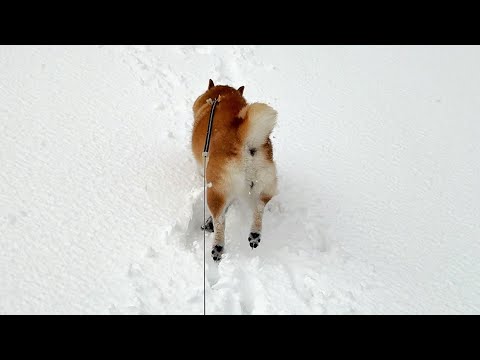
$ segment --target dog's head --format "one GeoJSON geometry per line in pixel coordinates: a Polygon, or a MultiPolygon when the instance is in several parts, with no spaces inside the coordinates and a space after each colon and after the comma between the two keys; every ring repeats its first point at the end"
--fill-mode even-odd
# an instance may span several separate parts
{"type": "Polygon", "coordinates": [[[242,86],[237,89],[234,88],[226,85],[221,85],[215,86],[213,81],[210,78],[209,81],[207,92],[213,91],[214,92],[218,92],[218,94],[237,92],[242,96],[244,91],[244,86],[242,86]]]}
{"type": "Polygon", "coordinates": [[[215,85],[213,81],[209,79],[208,89],[201,95],[197,98],[193,106],[193,110],[195,111],[200,108],[204,104],[205,104],[208,99],[214,99],[220,96],[223,98],[234,97],[238,97],[243,98],[244,86],[242,86],[237,89],[233,87],[226,85],[215,85]]]}

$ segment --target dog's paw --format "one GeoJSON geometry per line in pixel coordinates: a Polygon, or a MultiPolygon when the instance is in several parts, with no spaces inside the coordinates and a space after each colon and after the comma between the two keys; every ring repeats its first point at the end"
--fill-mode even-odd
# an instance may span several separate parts
{"type": "Polygon", "coordinates": [[[201,229],[204,230],[205,228],[205,231],[213,233],[214,232],[214,228],[213,221],[212,217],[210,216],[206,221],[204,225],[202,225],[201,229]]]}
{"type": "Polygon", "coordinates": [[[252,249],[257,247],[259,244],[261,240],[261,238],[260,233],[256,232],[252,232],[248,238],[248,239],[250,246],[252,249]]]}
{"type": "Polygon", "coordinates": [[[221,260],[221,256],[223,252],[224,247],[220,245],[217,245],[213,246],[211,253],[212,255],[212,257],[214,261],[219,261],[221,260]]]}

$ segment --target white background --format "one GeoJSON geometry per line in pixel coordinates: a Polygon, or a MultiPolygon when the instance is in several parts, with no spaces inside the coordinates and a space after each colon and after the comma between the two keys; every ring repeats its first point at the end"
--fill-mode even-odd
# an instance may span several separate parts
{"type": "Polygon", "coordinates": [[[0,46],[0,313],[21,314],[199,314],[203,313],[203,288],[202,179],[197,175],[189,147],[193,100],[206,89],[210,77],[217,84],[244,85],[246,100],[267,102],[279,111],[278,125],[273,134],[274,156],[278,167],[280,192],[266,210],[261,246],[252,251],[247,242],[251,215],[239,206],[231,207],[226,221],[227,252],[218,268],[209,257],[210,234],[207,238],[207,314],[480,314],[480,115],[480,48],[462,46],[0,46]]]}

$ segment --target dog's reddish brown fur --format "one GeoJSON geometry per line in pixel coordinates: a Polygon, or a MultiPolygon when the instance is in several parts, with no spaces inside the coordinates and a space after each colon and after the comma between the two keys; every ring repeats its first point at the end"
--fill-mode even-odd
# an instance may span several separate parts
{"type": "MultiPolygon", "coordinates": [[[[211,106],[207,103],[207,99],[214,99],[220,97],[220,101],[216,107],[214,117],[214,125],[211,137],[209,152],[209,159],[206,176],[209,182],[217,184],[221,184],[225,165],[231,160],[240,160],[242,147],[246,129],[240,126],[244,121],[236,116],[247,104],[240,91],[231,87],[218,85],[220,86],[210,86],[209,90],[202,95],[195,103],[193,108],[195,121],[194,124],[192,142],[192,148],[195,158],[199,164],[202,162],[202,157],[208,125],[211,106]]],[[[218,216],[225,204],[225,197],[221,190],[209,188],[207,196],[209,200],[208,204],[213,217],[218,216]]]]}

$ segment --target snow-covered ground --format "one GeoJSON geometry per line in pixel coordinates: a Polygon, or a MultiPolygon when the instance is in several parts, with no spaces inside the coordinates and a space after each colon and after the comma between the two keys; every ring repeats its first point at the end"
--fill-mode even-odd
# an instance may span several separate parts
{"type": "Polygon", "coordinates": [[[219,84],[244,85],[246,100],[270,103],[280,114],[272,137],[279,176],[279,193],[269,205],[264,218],[263,242],[253,251],[247,242],[251,215],[236,204],[229,210],[226,223],[226,254],[218,267],[209,256],[212,234],[207,235],[206,314],[480,314],[480,47],[446,46],[0,46],[0,314],[203,314],[203,211],[202,180],[196,171],[189,147],[193,100],[207,88],[209,77],[219,84]]]}

